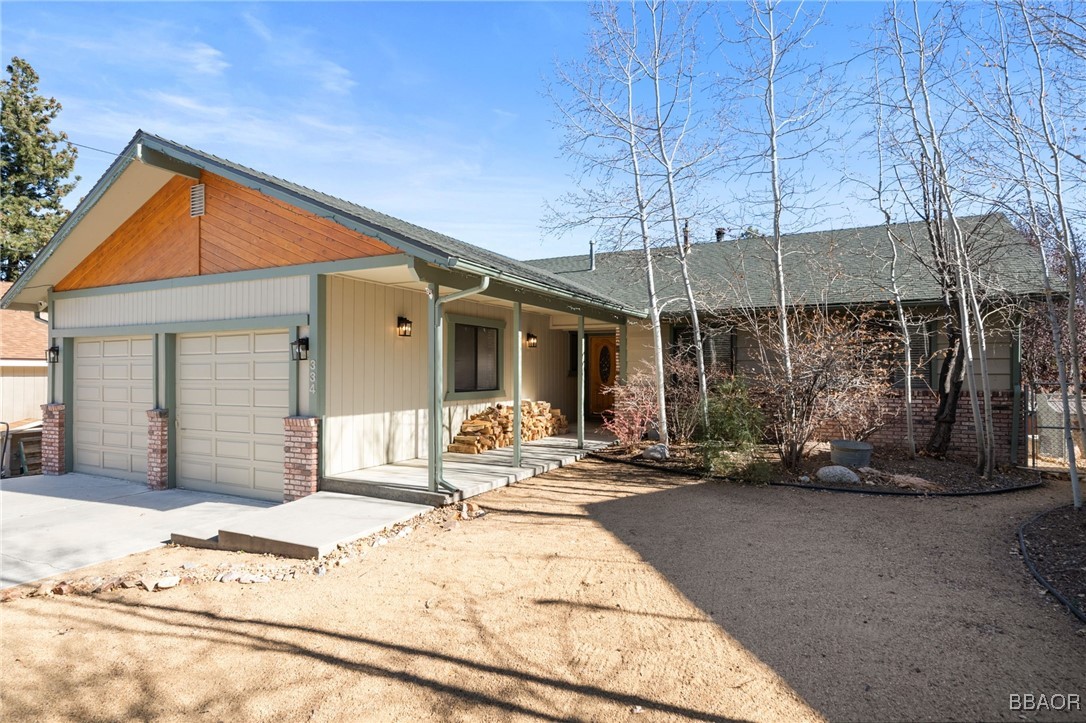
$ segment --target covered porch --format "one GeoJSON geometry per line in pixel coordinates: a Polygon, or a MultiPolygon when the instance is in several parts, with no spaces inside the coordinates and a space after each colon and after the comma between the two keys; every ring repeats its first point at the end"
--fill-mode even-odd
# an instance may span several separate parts
{"type": "MultiPolygon", "coordinates": [[[[324,400],[319,489],[437,505],[466,498],[569,464],[610,441],[598,428],[598,412],[610,406],[606,389],[626,376],[626,310],[606,309],[582,299],[531,288],[489,274],[445,271],[415,260],[395,276],[392,269],[347,271],[320,279],[321,318],[326,336],[317,349],[318,368],[317,396],[324,400]],[[503,408],[507,418],[502,432],[476,448],[482,454],[452,452],[449,445],[465,446],[463,424],[489,408],[503,408]],[[557,435],[538,439],[539,426],[522,418],[522,402],[539,402],[559,420],[557,435]]],[[[538,411],[526,405],[523,411],[538,422],[538,411]]]]}
{"type": "Polygon", "coordinates": [[[504,447],[473,455],[447,452],[442,454],[443,483],[436,492],[431,490],[429,465],[424,457],[344,473],[322,480],[321,489],[403,501],[436,505],[453,503],[554,470],[578,461],[591,451],[608,445],[614,440],[604,429],[590,423],[585,428],[583,446],[579,446],[577,432],[522,443],[519,464],[515,464],[513,447],[504,447]]]}

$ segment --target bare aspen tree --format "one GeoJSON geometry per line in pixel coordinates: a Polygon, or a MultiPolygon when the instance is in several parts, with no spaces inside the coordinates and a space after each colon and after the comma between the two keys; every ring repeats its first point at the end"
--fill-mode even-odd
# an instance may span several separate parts
{"type": "Polygon", "coordinates": [[[643,56],[637,53],[641,70],[650,81],[652,88],[652,127],[648,130],[654,138],[651,154],[662,169],[670,227],[692,327],[702,425],[708,427],[708,391],[703,339],[697,301],[689,267],[690,246],[686,227],[681,230],[679,187],[682,180],[696,180],[704,163],[714,155],[712,145],[694,149],[689,137],[695,124],[695,99],[698,77],[695,66],[697,27],[696,5],[690,4],[673,4],[658,0],[650,0],[644,5],[652,31],[651,50],[643,56]]]}
{"type": "Polygon", "coordinates": [[[1064,192],[1055,175],[1060,171],[1053,149],[1054,131],[1041,128],[1048,127],[1045,74],[1050,71],[1034,34],[1030,8],[1023,2],[1008,7],[996,1],[992,6],[992,31],[977,48],[986,59],[987,79],[991,92],[969,94],[980,99],[971,101],[971,105],[995,148],[995,155],[1001,159],[1009,150],[1012,160],[998,171],[1012,187],[1021,191],[1021,196],[1012,195],[1006,204],[1007,210],[1017,216],[1038,243],[1041,259],[1045,310],[1050,330],[1060,390],[1064,432],[1075,508],[1081,507],[1082,500],[1073,435],[1071,398],[1075,397],[1063,351],[1062,327],[1055,306],[1049,247],[1064,248],[1066,228],[1053,212],[1066,205],[1053,197],[1064,192]]]}
{"type": "MultiPolygon", "coordinates": [[[[744,54],[748,60],[726,86],[724,92],[751,99],[750,112],[756,112],[757,125],[750,127],[729,119],[728,125],[750,143],[737,175],[750,174],[767,178],[765,195],[757,204],[768,206],[770,232],[762,237],[771,258],[771,284],[774,298],[776,330],[773,341],[757,333],[758,353],[765,361],[779,366],[782,373],[782,428],[794,430],[803,426],[793,363],[794,331],[790,326],[797,300],[790,294],[785,275],[785,258],[790,252],[784,245],[786,214],[797,215],[801,207],[791,182],[801,173],[804,161],[818,151],[824,138],[829,93],[823,85],[824,68],[809,61],[804,53],[809,35],[822,22],[821,7],[814,13],[808,13],[803,3],[788,6],[776,0],[750,0],[739,24],[738,53],[744,54]]],[[[805,450],[800,435],[778,441],[783,463],[793,468],[805,450]]]]}
{"type": "Polygon", "coordinates": [[[891,252],[889,268],[889,290],[892,295],[895,307],[899,338],[904,348],[904,407],[906,422],[906,446],[910,459],[916,456],[915,431],[912,405],[913,370],[911,352],[912,342],[910,329],[903,302],[903,297],[898,281],[899,241],[893,229],[892,216],[885,186],[885,170],[884,103],[877,61],[874,65],[874,91],[876,95],[874,106],[874,128],[877,163],[877,171],[875,193],[876,201],[884,220],[885,235],[891,252]]]}
{"type": "Polygon", "coordinates": [[[643,168],[647,144],[653,141],[645,135],[645,119],[637,100],[637,85],[645,79],[638,57],[640,39],[636,7],[630,4],[630,22],[622,22],[618,3],[606,2],[592,7],[594,25],[587,60],[557,69],[557,77],[566,94],[551,93],[565,129],[564,152],[581,164],[580,193],[567,195],[550,228],[557,230],[592,224],[614,244],[628,235],[631,228],[643,255],[645,279],[652,332],[658,413],[657,427],[661,441],[668,444],[668,434],[665,393],[664,351],[660,315],[661,306],[656,286],[652,228],[659,211],[655,206],[660,184],[643,168]]]}
{"type": "Polygon", "coordinates": [[[974,260],[960,221],[951,169],[944,145],[945,122],[936,119],[932,86],[935,62],[947,39],[941,36],[928,40],[929,28],[922,23],[919,2],[913,0],[911,18],[904,18],[895,2],[889,8],[887,25],[894,57],[899,94],[895,100],[901,104],[909,130],[908,143],[901,146],[914,152],[915,185],[921,198],[912,202],[926,222],[928,238],[949,317],[948,332],[950,351],[940,373],[939,406],[928,450],[937,453],[945,453],[948,447],[963,376],[970,395],[970,403],[976,434],[977,471],[987,476],[991,474],[994,460],[994,430],[984,317],[974,260]],[[982,412],[977,386],[978,375],[984,400],[982,412]],[[974,342],[979,353],[974,355],[974,342]]]}

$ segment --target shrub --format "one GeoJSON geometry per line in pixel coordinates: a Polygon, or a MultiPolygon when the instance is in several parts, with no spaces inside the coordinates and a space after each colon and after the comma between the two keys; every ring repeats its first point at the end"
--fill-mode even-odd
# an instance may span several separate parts
{"type": "Polygon", "coordinates": [[[727,377],[717,382],[711,389],[709,403],[709,426],[704,432],[700,448],[705,466],[709,471],[724,474],[729,474],[750,462],[751,453],[764,435],[764,419],[760,410],[751,398],[744,384],[734,377],[727,377]]]}
{"type": "Polygon", "coordinates": [[[613,396],[612,410],[604,413],[603,427],[616,437],[621,446],[629,448],[641,441],[649,430],[655,426],[658,412],[658,403],[654,379],[650,374],[639,372],[631,375],[625,383],[621,382],[605,390],[613,396]]]}

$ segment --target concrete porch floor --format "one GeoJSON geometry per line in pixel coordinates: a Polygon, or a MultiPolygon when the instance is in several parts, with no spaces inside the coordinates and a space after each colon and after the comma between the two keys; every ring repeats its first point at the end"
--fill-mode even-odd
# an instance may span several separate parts
{"type": "Polygon", "coordinates": [[[523,443],[521,466],[512,467],[513,447],[498,448],[476,455],[446,452],[443,456],[444,479],[459,491],[444,490],[436,495],[428,491],[427,459],[420,458],[343,473],[323,479],[320,489],[437,505],[452,503],[530,478],[572,463],[582,458],[589,452],[611,444],[615,439],[600,428],[586,428],[584,449],[578,449],[576,432],[523,443]]]}

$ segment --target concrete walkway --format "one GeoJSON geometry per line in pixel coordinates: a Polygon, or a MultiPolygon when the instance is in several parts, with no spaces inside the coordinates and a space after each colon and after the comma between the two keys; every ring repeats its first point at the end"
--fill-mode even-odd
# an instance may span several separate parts
{"type": "Polygon", "coordinates": [[[156,547],[168,541],[172,531],[181,527],[206,525],[269,507],[272,503],[214,494],[184,490],[151,491],[143,484],[83,474],[73,473],[61,476],[31,476],[0,480],[0,588],[17,585],[156,547]]]}
{"type": "Polygon", "coordinates": [[[209,524],[187,528],[179,528],[170,536],[173,542],[190,546],[301,558],[318,558],[334,550],[337,545],[352,542],[432,510],[432,506],[323,491],[304,498],[268,509],[209,524]]]}

